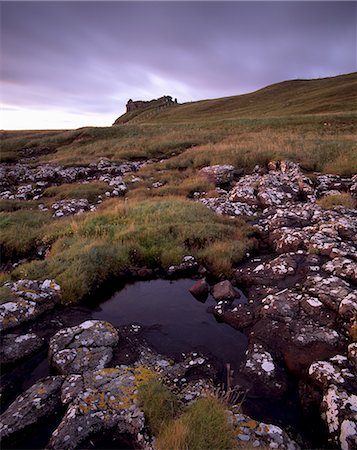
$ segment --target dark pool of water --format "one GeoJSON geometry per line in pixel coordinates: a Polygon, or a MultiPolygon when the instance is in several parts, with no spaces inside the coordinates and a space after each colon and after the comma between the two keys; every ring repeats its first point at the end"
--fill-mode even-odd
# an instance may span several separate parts
{"type": "MultiPolygon", "coordinates": [[[[194,282],[189,279],[171,281],[159,279],[155,280],[138,282],[128,285],[116,293],[108,300],[102,303],[94,310],[92,315],[94,319],[106,320],[117,326],[132,324],[141,324],[143,336],[160,354],[177,355],[184,352],[197,351],[211,355],[223,364],[230,363],[232,368],[237,371],[247,347],[247,340],[246,336],[227,325],[216,320],[213,314],[207,312],[208,307],[216,305],[215,301],[210,295],[204,303],[197,300],[190,294],[189,289],[194,282]]],[[[235,302],[246,302],[245,296],[243,296],[235,302]]]]}

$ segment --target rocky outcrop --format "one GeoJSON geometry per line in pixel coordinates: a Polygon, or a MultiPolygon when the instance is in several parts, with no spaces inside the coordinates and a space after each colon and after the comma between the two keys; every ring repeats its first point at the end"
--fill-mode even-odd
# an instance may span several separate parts
{"type": "Polygon", "coordinates": [[[62,374],[81,374],[88,370],[101,369],[108,366],[112,358],[113,352],[113,347],[117,345],[119,338],[117,330],[108,322],[96,320],[88,320],[77,326],[61,330],[51,338],[49,346],[49,357],[52,367],[62,374]]]}
{"type": "MultiPolygon", "coordinates": [[[[46,188],[63,184],[76,183],[87,183],[91,181],[101,181],[108,184],[108,191],[105,192],[105,197],[123,196],[127,191],[127,187],[123,179],[123,175],[129,172],[135,172],[148,162],[144,161],[136,162],[128,162],[119,164],[103,158],[99,162],[90,164],[86,166],[64,167],[59,165],[47,164],[34,167],[28,165],[22,164],[9,165],[1,168],[0,175],[0,199],[9,200],[38,200],[42,198],[46,188]]],[[[51,205],[42,203],[38,206],[42,211],[54,210],[53,217],[59,217],[95,210],[95,205],[89,203],[87,199],[66,199],[55,202],[51,205]]],[[[103,197],[99,195],[96,203],[101,203],[103,197]]]]}

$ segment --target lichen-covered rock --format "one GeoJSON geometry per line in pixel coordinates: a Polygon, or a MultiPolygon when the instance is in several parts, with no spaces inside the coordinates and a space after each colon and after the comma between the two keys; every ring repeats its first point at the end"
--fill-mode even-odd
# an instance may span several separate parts
{"type": "Polygon", "coordinates": [[[85,442],[93,433],[103,433],[107,430],[115,428],[119,433],[128,433],[134,438],[137,448],[151,449],[150,440],[144,428],[145,424],[144,413],[140,410],[137,399],[137,389],[140,382],[153,376],[152,372],[144,368],[137,369],[131,368],[109,368],[92,371],[88,371],[81,375],[69,377],[63,385],[62,394],[62,399],[68,406],[67,411],[58,427],[53,433],[48,445],[48,449],[75,449],[85,442]]]}
{"type": "Polygon", "coordinates": [[[285,391],[287,387],[287,378],[284,371],[276,362],[270,352],[259,343],[253,342],[248,349],[244,360],[241,365],[240,374],[244,377],[245,385],[248,387],[250,396],[269,397],[281,396],[285,391]]]}
{"type": "Polygon", "coordinates": [[[37,382],[15,400],[0,417],[0,434],[3,441],[3,445],[6,445],[7,440],[15,437],[31,426],[37,425],[41,419],[44,419],[58,410],[61,406],[60,397],[61,388],[64,378],[60,376],[45,378],[37,382]]]}
{"type": "Polygon", "coordinates": [[[322,418],[325,420],[332,443],[345,450],[351,450],[355,448],[357,441],[357,436],[356,432],[357,426],[357,396],[355,395],[357,391],[356,352],[357,344],[351,344],[348,348],[348,357],[341,355],[337,355],[331,358],[327,361],[317,361],[310,366],[308,373],[311,380],[323,391],[323,397],[321,405],[322,418]]]}
{"type": "Polygon", "coordinates": [[[352,291],[352,287],[345,281],[335,276],[329,276],[313,275],[307,277],[306,281],[304,282],[304,286],[306,291],[313,296],[317,297],[323,304],[334,311],[338,311],[342,300],[346,298],[350,295],[352,291]]]}
{"type": "Polygon", "coordinates": [[[11,289],[17,298],[8,302],[5,302],[0,305],[0,330],[5,330],[16,326],[22,323],[33,319],[48,310],[53,309],[59,300],[60,296],[60,286],[52,280],[39,281],[33,280],[20,280],[18,281],[5,283],[5,287],[11,289]]]}
{"type": "Polygon", "coordinates": [[[350,280],[355,283],[357,282],[357,262],[351,260],[351,259],[340,257],[335,257],[332,261],[328,261],[323,267],[326,271],[343,278],[350,280]]]}
{"type": "Polygon", "coordinates": [[[323,416],[327,424],[329,432],[333,442],[342,448],[342,450],[352,450],[356,448],[357,444],[357,395],[348,393],[344,390],[334,385],[330,385],[325,394],[321,406],[323,416]]]}
{"type": "Polygon", "coordinates": [[[231,165],[214,165],[205,167],[200,170],[200,174],[206,177],[209,181],[213,183],[217,186],[221,186],[230,182],[233,180],[234,172],[234,167],[231,165]]]}
{"type": "Polygon", "coordinates": [[[233,217],[238,216],[253,216],[257,211],[257,206],[246,204],[248,203],[237,202],[233,202],[228,199],[227,195],[223,195],[219,197],[205,198],[201,198],[199,201],[204,204],[204,205],[218,214],[225,215],[233,217]]]}
{"type": "Polygon", "coordinates": [[[225,280],[215,284],[212,288],[212,295],[216,301],[232,301],[237,297],[239,296],[238,292],[236,291],[229,280],[225,280]]]}
{"type": "Polygon", "coordinates": [[[24,335],[9,334],[4,336],[1,340],[0,356],[0,360],[2,364],[6,364],[15,362],[33,353],[43,346],[43,339],[32,333],[29,333],[24,335]]]}
{"type": "Polygon", "coordinates": [[[239,447],[248,448],[259,448],[261,447],[266,448],[290,450],[297,450],[300,448],[298,444],[289,437],[286,432],[276,425],[268,424],[251,419],[250,417],[243,414],[228,414],[228,420],[233,424],[235,438],[239,447]]]}
{"type": "Polygon", "coordinates": [[[108,322],[96,320],[88,320],[77,326],[60,330],[51,338],[49,346],[49,356],[52,367],[62,374],[80,374],[88,370],[92,370],[107,367],[112,359],[113,351],[113,347],[118,344],[119,336],[117,330],[108,322]]]}
{"type": "Polygon", "coordinates": [[[90,205],[89,200],[81,198],[83,199],[71,199],[61,200],[52,204],[51,208],[54,210],[53,217],[55,218],[59,218],[71,215],[76,215],[81,214],[87,211],[93,211],[96,209],[94,205],[90,205]]]}

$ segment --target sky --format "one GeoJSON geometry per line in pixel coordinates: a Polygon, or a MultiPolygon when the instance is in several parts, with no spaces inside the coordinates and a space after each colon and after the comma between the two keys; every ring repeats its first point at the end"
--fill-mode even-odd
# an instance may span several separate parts
{"type": "Polygon", "coordinates": [[[169,94],[180,102],[236,95],[253,91],[273,83],[289,79],[326,77],[356,71],[357,2],[330,1],[268,2],[170,2],[71,1],[63,2],[1,1],[1,97],[2,129],[26,129],[75,128],[83,126],[110,126],[116,118],[124,112],[127,99],[148,100],[169,94]]]}

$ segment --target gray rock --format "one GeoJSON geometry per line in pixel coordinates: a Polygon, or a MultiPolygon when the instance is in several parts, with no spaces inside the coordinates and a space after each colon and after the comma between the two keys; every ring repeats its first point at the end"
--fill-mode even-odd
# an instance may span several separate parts
{"type": "Polygon", "coordinates": [[[110,368],[87,372],[82,375],[68,378],[63,386],[62,398],[68,406],[67,411],[60,424],[53,433],[47,448],[52,449],[75,449],[85,442],[93,433],[102,433],[106,430],[116,428],[119,433],[127,433],[133,436],[138,448],[151,449],[150,440],[144,428],[145,424],[144,414],[139,408],[137,398],[137,388],[141,373],[138,369],[123,368],[119,369],[110,368]]]}
{"type": "Polygon", "coordinates": [[[60,396],[61,388],[64,378],[60,376],[45,378],[39,381],[17,398],[0,417],[0,433],[3,440],[15,437],[29,427],[37,425],[39,421],[56,412],[61,407],[60,396]]]}
{"type": "Polygon", "coordinates": [[[0,305],[0,330],[5,330],[16,326],[24,322],[34,319],[46,311],[53,309],[60,299],[60,287],[52,280],[39,281],[33,280],[20,280],[18,281],[5,283],[5,286],[12,290],[17,297],[15,300],[11,300],[0,305]]]}
{"type": "Polygon", "coordinates": [[[297,450],[300,448],[298,444],[290,438],[284,430],[276,425],[268,424],[251,419],[250,417],[243,414],[236,414],[228,413],[228,419],[232,424],[234,428],[234,434],[238,447],[249,448],[261,447],[266,448],[290,450],[297,450]]]}
{"type": "Polygon", "coordinates": [[[24,335],[8,334],[2,338],[0,353],[0,359],[2,364],[6,364],[15,362],[33,353],[43,346],[44,340],[34,334],[30,333],[24,335]]]}
{"type": "Polygon", "coordinates": [[[112,359],[113,352],[112,348],[117,345],[119,338],[118,333],[114,327],[108,322],[96,320],[88,320],[77,326],[61,330],[51,338],[49,346],[49,355],[50,363],[60,374],[80,374],[88,370],[92,370],[107,367],[112,359]]]}

